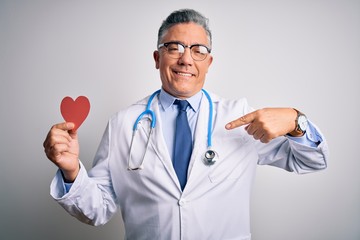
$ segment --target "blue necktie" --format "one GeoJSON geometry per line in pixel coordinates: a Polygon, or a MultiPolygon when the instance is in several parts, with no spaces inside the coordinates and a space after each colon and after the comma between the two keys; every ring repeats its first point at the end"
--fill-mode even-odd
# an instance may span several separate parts
{"type": "Polygon", "coordinates": [[[173,158],[173,162],[174,168],[179,180],[182,191],[186,184],[188,167],[192,151],[192,136],[187,117],[186,109],[189,104],[186,100],[175,100],[174,104],[178,106],[179,112],[176,121],[176,126],[174,147],[173,158]]]}

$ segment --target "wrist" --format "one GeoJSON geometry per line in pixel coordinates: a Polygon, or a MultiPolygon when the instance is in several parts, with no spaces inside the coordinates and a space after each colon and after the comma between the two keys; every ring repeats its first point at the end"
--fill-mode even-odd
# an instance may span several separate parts
{"type": "Polygon", "coordinates": [[[293,131],[288,133],[287,135],[294,137],[300,137],[304,136],[305,132],[301,132],[294,130],[293,131]]]}
{"type": "Polygon", "coordinates": [[[61,169],[60,170],[62,176],[65,183],[73,183],[75,180],[80,170],[80,164],[79,164],[76,170],[72,171],[65,171],[61,169]]]}
{"type": "Polygon", "coordinates": [[[290,132],[287,134],[294,137],[300,137],[304,135],[306,131],[308,124],[308,120],[305,114],[301,112],[294,108],[294,109],[296,112],[295,124],[295,128],[290,132]]]}

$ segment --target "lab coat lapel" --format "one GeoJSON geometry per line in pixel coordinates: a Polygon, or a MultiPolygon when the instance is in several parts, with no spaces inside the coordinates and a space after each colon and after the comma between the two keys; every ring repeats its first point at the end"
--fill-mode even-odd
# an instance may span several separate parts
{"type": "Polygon", "coordinates": [[[173,167],[171,157],[167,149],[167,147],[162,130],[162,124],[159,107],[158,98],[156,98],[158,97],[154,98],[152,103],[151,106],[156,116],[156,124],[154,129],[153,130],[153,135],[150,139],[150,146],[148,147],[152,147],[156,153],[159,160],[161,161],[169,175],[172,180],[179,190],[181,190],[177,176],[173,167]]]}
{"type": "MultiPolygon", "coordinates": [[[[209,113],[209,103],[205,95],[202,98],[201,103],[200,110],[196,126],[194,138],[194,146],[190,162],[188,173],[188,179],[187,184],[184,191],[192,190],[192,188],[196,188],[198,181],[202,181],[208,174],[210,168],[203,163],[202,159],[205,152],[207,148],[207,140],[209,113]]],[[[213,110],[215,114],[215,109],[213,109],[213,110]]]]}

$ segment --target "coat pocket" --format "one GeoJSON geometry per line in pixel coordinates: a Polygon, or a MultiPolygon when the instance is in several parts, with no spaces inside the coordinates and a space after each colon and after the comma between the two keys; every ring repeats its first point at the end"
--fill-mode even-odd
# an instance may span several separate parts
{"type": "Polygon", "coordinates": [[[214,142],[214,150],[216,145],[220,146],[218,151],[219,157],[218,161],[214,165],[212,170],[209,174],[209,180],[213,183],[224,181],[235,181],[239,179],[243,176],[250,173],[252,174],[252,169],[256,167],[257,159],[257,154],[250,138],[246,136],[240,136],[236,138],[231,138],[221,139],[221,141],[214,142]]]}

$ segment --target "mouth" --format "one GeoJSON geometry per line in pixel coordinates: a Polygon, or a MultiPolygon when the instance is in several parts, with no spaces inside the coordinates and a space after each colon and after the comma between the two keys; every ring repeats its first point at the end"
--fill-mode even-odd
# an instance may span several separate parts
{"type": "Polygon", "coordinates": [[[191,77],[196,75],[188,72],[183,72],[174,70],[173,72],[177,75],[183,77],[191,77]]]}

